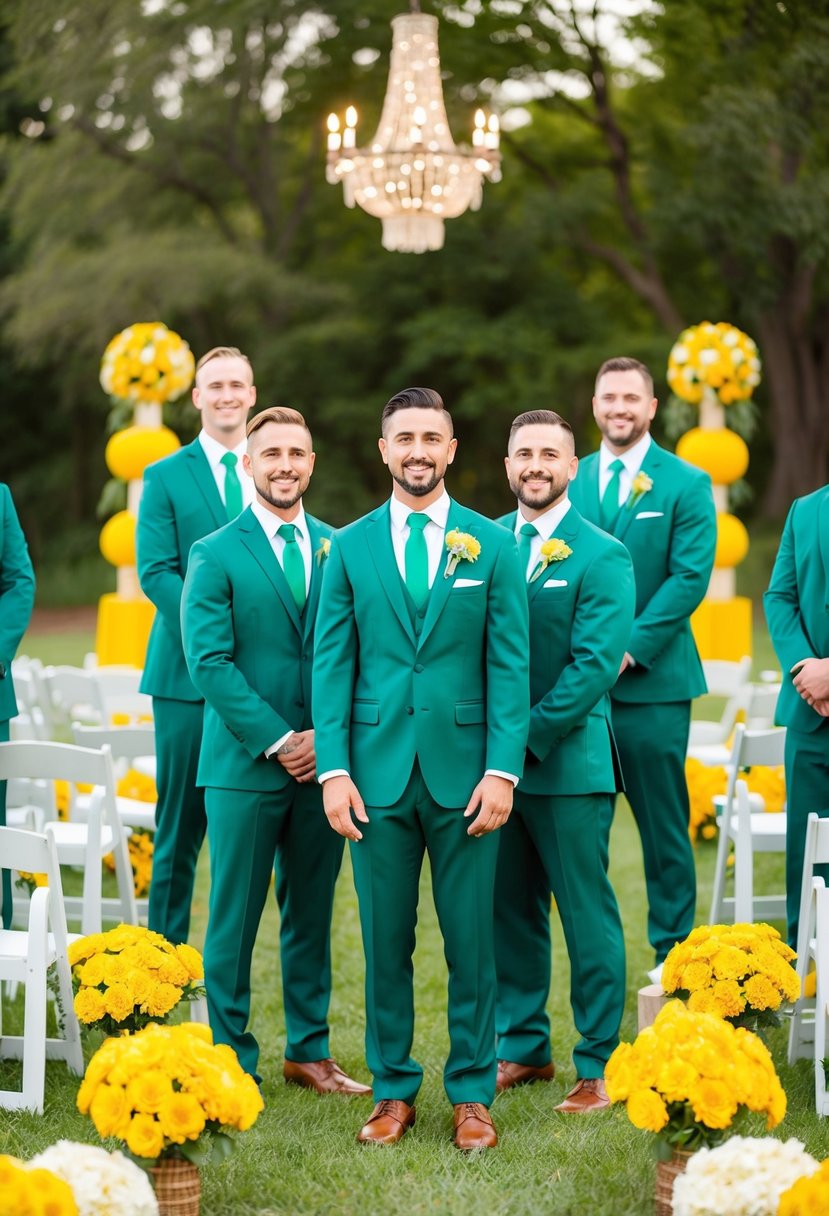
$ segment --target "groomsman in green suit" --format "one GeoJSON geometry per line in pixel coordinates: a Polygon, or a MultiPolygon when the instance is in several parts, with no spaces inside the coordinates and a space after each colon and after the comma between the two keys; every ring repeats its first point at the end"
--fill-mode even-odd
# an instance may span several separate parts
{"type": "Polygon", "coordinates": [[[530,612],[530,731],[524,776],[516,789],[514,811],[501,831],[496,886],[496,924],[498,1091],[554,1076],[546,1004],[551,983],[550,892],[555,897],[571,963],[571,1004],[580,1039],[573,1054],[578,1083],[556,1109],[565,1113],[589,1113],[609,1106],[603,1078],[606,1062],[618,1043],[625,998],[625,958],[623,932],[616,899],[607,874],[602,835],[618,785],[608,692],[616,680],[633,624],[635,595],[631,558],[623,545],[583,519],[567,495],[578,466],[571,426],[554,411],[540,410],[520,414],[511,425],[506,461],[507,477],[519,508],[501,521],[515,533],[522,561],[530,612]]]}
{"type": "Polygon", "coordinates": [[[456,448],[451,419],[437,391],[415,387],[396,394],[383,409],[380,451],[393,479],[392,500],[337,534],[333,543],[321,599],[314,668],[314,695],[317,760],[326,813],[333,828],[350,840],[366,958],[367,1058],[374,1080],[375,1111],[357,1136],[361,1142],[395,1144],[415,1121],[414,1103],[424,1070],[411,1056],[414,1022],[412,961],[421,866],[428,851],[434,896],[449,971],[448,1010],[450,1049],[444,1072],[444,1087],[454,1108],[455,1144],[462,1150],[493,1147],[498,1139],[488,1110],[495,1093],[494,883],[500,827],[507,821],[523,766],[529,719],[527,607],[514,537],[505,529],[449,499],[443,480],[456,448]]]}
{"type": "MultiPolygon", "coordinates": [[[[787,728],[785,755],[787,798],[787,839],[786,862],[788,939],[793,948],[797,945],[799,912],[807,817],[812,810],[822,817],[829,817],[829,485],[793,503],[786,522],[764,605],[771,638],[783,671],[783,682],[777,709],[777,722],[787,728]]],[[[828,867],[820,867],[818,872],[829,882],[828,867]]]]}
{"type": "Polygon", "coordinates": [[[251,480],[237,473],[245,451],[245,425],[256,398],[251,362],[235,347],[218,347],[207,352],[198,362],[192,399],[202,418],[202,431],[192,443],[146,469],[137,525],[137,568],[142,589],[157,609],[150,636],[141,690],[152,695],[156,738],[158,803],[152,878],[149,899],[149,927],[176,943],[188,938],[195,869],[206,826],[203,791],[195,784],[203,722],[203,701],[188,675],[182,645],[180,618],[181,595],[192,544],[236,517],[253,495],[251,480]]]}
{"type": "MultiPolygon", "coordinates": [[[[14,691],[11,664],[31,616],[35,591],[35,578],[25,539],[8,486],[0,482],[0,742],[7,742],[10,736],[9,722],[18,712],[14,691]]],[[[2,924],[4,928],[10,928],[12,913],[11,872],[4,871],[2,877],[2,924]]],[[[0,782],[0,825],[6,824],[6,782],[0,782]]]]}
{"type": "Polygon", "coordinates": [[[690,723],[691,700],[707,690],[689,619],[707,590],[716,544],[716,515],[709,476],[658,446],[648,433],[657,407],[650,371],[636,359],[621,357],[607,360],[599,370],[593,402],[594,416],[603,437],[599,451],[583,459],[571,490],[571,499],[585,517],[621,540],[631,553],[636,585],[635,618],[612,697],[612,724],[619,751],[626,790],[641,836],[649,908],[648,936],[655,953],[654,982],[669,950],[693,929],[696,895],[695,865],[689,834],[689,803],[684,767],[690,723]]]}
{"type": "Polygon", "coordinates": [[[330,1056],[327,1018],[331,986],[330,931],[335,885],[344,845],[328,828],[319,787],[314,780],[315,755],[311,713],[311,672],[315,624],[331,528],[305,512],[302,500],[314,466],[311,436],[301,413],[273,407],[251,419],[243,465],[255,488],[255,501],[239,517],[192,548],[182,599],[182,627],[187,664],[197,690],[205,697],[204,730],[197,780],[205,791],[211,871],[210,907],[204,954],[208,1006],[215,1039],[234,1048],[243,1067],[258,1080],[259,1043],[249,1028],[251,956],[276,857],[276,896],[280,911],[280,940],[286,1032],[285,1079],[321,1093],[369,1094],[370,1089],[347,1076],[330,1056]]]}

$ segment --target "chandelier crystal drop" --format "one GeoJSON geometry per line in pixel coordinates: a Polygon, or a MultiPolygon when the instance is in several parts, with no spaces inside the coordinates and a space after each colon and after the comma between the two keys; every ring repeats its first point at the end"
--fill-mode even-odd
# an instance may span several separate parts
{"type": "Polygon", "coordinates": [[[481,207],[483,179],[500,180],[499,126],[497,116],[476,112],[472,145],[455,145],[449,128],[441,85],[437,17],[416,12],[396,16],[392,21],[393,37],[388,84],[379,126],[370,146],[356,147],[357,111],[349,105],[342,124],[335,113],[328,118],[327,180],[334,184],[342,182],[347,207],[356,205],[383,222],[382,244],[387,250],[418,253],[442,248],[444,241],[444,220],[481,207]]]}

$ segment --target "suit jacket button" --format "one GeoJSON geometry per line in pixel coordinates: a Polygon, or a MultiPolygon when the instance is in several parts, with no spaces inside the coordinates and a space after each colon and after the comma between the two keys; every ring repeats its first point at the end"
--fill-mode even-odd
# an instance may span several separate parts
{"type": "Polygon", "coordinates": [[[419,673],[423,672],[424,668],[423,664],[417,663],[419,664],[415,664],[414,669],[413,669],[415,673],[419,673]]]}
{"type": "Polygon", "coordinates": [[[414,714],[414,710],[413,706],[407,705],[405,708],[405,712],[410,715],[414,714]]]}

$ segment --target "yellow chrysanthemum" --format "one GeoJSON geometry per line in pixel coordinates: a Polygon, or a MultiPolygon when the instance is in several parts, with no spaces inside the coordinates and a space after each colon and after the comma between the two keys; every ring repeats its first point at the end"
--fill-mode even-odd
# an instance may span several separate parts
{"type": "Polygon", "coordinates": [[[95,988],[81,988],[75,996],[73,1003],[76,1014],[80,1022],[86,1025],[96,1022],[106,1014],[106,1008],[103,994],[95,988]]]}
{"type": "Polygon", "coordinates": [[[176,951],[177,955],[187,970],[190,979],[199,980],[204,978],[204,970],[203,959],[199,952],[192,947],[186,944],[181,944],[176,946],[176,951]]]}
{"type": "Polygon", "coordinates": [[[134,998],[130,989],[124,983],[113,983],[104,994],[104,1001],[106,1012],[118,1022],[124,1021],[134,1010],[134,998]]]}
{"type": "Polygon", "coordinates": [[[147,997],[144,1003],[149,1014],[155,1017],[162,1017],[172,1009],[178,1002],[181,996],[181,990],[171,983],[158,983],[147,997]]]}

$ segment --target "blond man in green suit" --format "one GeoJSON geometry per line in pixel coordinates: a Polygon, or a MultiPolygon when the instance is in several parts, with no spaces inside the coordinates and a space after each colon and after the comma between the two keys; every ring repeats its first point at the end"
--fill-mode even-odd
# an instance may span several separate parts
{"type": "Polygon", "coordinates": [[[414,1104],[424,1070],[411,1056],[414,1022],[412,963],[420,872],[425,851],[429,853],[433,891],[449,972],[448,1011],[450,1050],[444,1073],[445,1090],[454,1107],[455,1143],[461,1150],[493,1147],[498,1141],[489,1111],[495,1088],[493,899],[499,828],[506,822],[523,765],[529,717],[527,610],[515,542],[507,530],[449,499],[443,481],[457,444],[440,394],[423,388],[403,390],[383,410],[380,450],[394,481],[392,500],[336,535],[321,596],[314,668],[314,697],[318,766],[326,813],[334,830],[349,838],[366,956],[366,1047],[377,1106],[357,1137],[361,1142],[395,1144],[415,1121],[414,1104]]]}
{"type": "MultiPolygon", "coordinates": [[[[35,577],[26,542],[8,486],[0,482],[0,742],[8,742],[10,733],[9,722],[18,712],[12,677],[11,664],[30,619],[34,602],[35,577]]],[[[10,928],[12,913],[11,873],[4,870],[1,905],[3,927],[10,928]]],[[[6,825],[6,782],[0,782],[0,825],[6,825]]]]}
{"type": "Polygon", "coordinates": [[[305,512],[302,499],[315,465],[311,437],[303,416],[294,410],[273,408],[256,415],[249,424],[244,467],[255,487],[256,499],[239,517],[192,548],[182,599],[182,629],[186,659],[195,687],[205,699],[204,730],[197,780],[205,790],[211,877],[209,917],[204,950],[207,997],[214,1038],[234,1048],[243,1067],[258,1080],[259,1045],[249,1026],[251,957],[275,862],[286,1029],[285,1079],[322,1093],[369,1094],[369,1088],[349,1078],[330,1056],[327,1018],[331,987],[330,930],[335,885],[344,843],[329,830],[314,775],[315,757],[311,712],[311,669],[318,604],[331,528],[305,512]]]}
{"type": "Polygon", "coordinates": [[[641,835],[648,900],[648,935],[655,954],[654,980],[670,948],[693,929],[696,900],[695,862],[689,835],[689,802],[684,768],[692,699],[707,690],[689,619],[707,591],[716,545],[716,515],[709,476],[655,444],[649,430],[657,407],[652,378],[646,366],[635,359],[620,357],[607,360],[599,370],[593,402],[594,417],[603,436],[600,451],[582,459],[569,497],[586,518],[623,542],[632,557],[636,586],[636,612],[618,680],[611,693],[613,730],[619,749],[626,792],[641,835]]]}
{"type": "MultiPolygon", "coordinates": [[[[793,948],[797,945],[800,900],[807,817],[812,810],[822,817],[829,817],[829,487],[825,487],[794,502],[788,515],[764,604],[770,635],[784,675],[777,710],[777,722],[787,728],[785,758],[787,797],[787,838],[786,859],[788,939],[793,948]]],[[[817,870],[829,882],[827,866],[817,870]]]]}
{"type": "Polygon", "coordinates": [[[142,589],[157,609],[150,636],[141,689],[152,696],[156,737],[158,802],[152,880],[149,898],[149,926],[174,942],[187,941],[196,864],[206,828],[203,791],[197,786],[196,778],[203,723],[203,700],[189,677],[182,647],[179,607],[192,544],[234,518],[253,497],[250,479],[240,477],[248,412],[257,399],[250,362],[236,347],[216,347],[199,359],[192,399],[202,418],[202,430],[193,442],[146,469],[137,525],[137,568],[142,589]]]}

